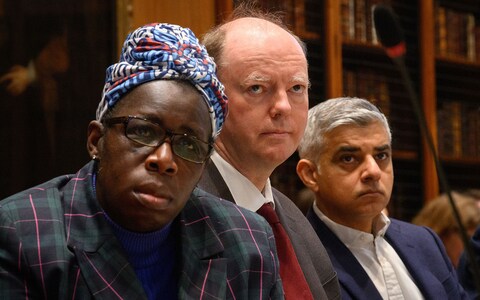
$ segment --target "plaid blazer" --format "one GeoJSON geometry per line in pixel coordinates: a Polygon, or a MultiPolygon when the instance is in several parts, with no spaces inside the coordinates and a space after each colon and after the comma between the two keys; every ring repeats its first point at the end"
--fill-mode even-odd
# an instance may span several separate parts
{"type": "MultiPolygon", "coordinates": [[[[63,176],[0,201],[0,299],[146,299],[142,286],[124,252],[106,220],[93,192],[91,177],[94,165],[91,161],[75,175],[63,176]]],[[[179,267],[178,299],[283,299],[283,290],[278,271],[278,261],[273,235],[268,224],[260,217],[196,188],[177,221],[180,227],[181,263],[179,267]]]]}

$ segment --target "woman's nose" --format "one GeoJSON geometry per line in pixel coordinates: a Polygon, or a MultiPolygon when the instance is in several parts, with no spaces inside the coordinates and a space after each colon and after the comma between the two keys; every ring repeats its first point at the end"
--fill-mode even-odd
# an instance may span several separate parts
{"type": "Polygon", "coordinates": [[[172,147],[169,141],[164,141],[160,146],[156,147],[154,151],[148,156],[145,162],[147,169],[152,171],[170,175],[174,175],[178,172],[178,167],[174,159],[174,155],[172,147]]]}

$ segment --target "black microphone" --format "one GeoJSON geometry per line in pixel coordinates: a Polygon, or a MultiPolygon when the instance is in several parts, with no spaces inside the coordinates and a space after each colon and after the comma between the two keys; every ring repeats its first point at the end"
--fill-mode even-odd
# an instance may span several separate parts
{"type": "Polygon", "coordinates": [[[388,56],[394,59],[405,56],[406,50],[406,45],[403,31],[400,25],[399,21],[397,17],[389,6],[379,4],[374,6],[373,13],[375,32],[376,30],[377,37],[381,44],[383,45],[388,56]]]}
{"type": "Polygon", "coordinates": [[[374,26],[378,39],[385,49],[386,53],[396,65],[401,74],[402,80],[406,88],[420,127],[422,133],[434,160],[439,181],[445,193],[448,197],[453,214],[459,229],[460,233],[471,268],[474,282],[476,290],[480,293],[480,270],[468,236],[462,222],[456,205],[452,196],[450,187],[446,178],[445,173],[439,161],[437,153],[429,130],[428,131],[426,120],[405,63],[406,44],[403,31],[398,18],[391,7],[383,4],[378,4],[373,7],[373,14],[374,26]]]}

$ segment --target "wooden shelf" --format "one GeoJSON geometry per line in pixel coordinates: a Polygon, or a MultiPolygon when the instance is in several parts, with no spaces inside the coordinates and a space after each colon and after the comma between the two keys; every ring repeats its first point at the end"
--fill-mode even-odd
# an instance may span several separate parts
{"type": "Polygon", "coordinates": [[[440,157],[440,161],[443,163],[448,164],[467,165],[469,166],[478,165],[479,169],[480,167],[480,157],[472,158],[461,157],[460,159],[459,157],[445,156],[441,155],[440,157]]]}
{"type": "Polygon", "coordinates": [[[394,160],[407,160],[411,161],[418,160],[419,158],[419,156],[417,152],[412,151],[396,150],[394,149],[392,154],[394,160]]]}
{"type": "Polygon", "coordinates": [[[448,64],[446,65],[453,66],[458,66],[474,68],[480,68],[480,61],[472,61],[465,58],[460,57],[444,56],[438,56],[437,54],[436,59],[437,63],[448,64]]]}
{"type": "Polygon", "coordinates": [[[351,40],[347,40],[342,42],[343,47],[349,49],[355,49],[369,51],[378,54],[384,53],[383,47],[381,45],[364,42],[360,41],[351,40]]]}

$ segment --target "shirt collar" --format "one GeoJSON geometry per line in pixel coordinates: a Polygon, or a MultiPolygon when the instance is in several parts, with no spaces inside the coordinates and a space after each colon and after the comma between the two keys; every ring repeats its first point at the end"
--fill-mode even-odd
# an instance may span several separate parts
{"type": "Polygon", "coordinates": [[[248,179],[224,159],[216,152],[214,151],[211,157],[211,159],[220,173],[227,185],[237,205],[248,209],[252,211],[257,211],[264,203],[270,203],[274,206],[272,190],[270,179],[267,180],[263,191],[259,191],[257,187],[248,179]]]}
{"type": "Polygon", "coordinates": [[[391,222],[387,216],[382,212],[376,220],[374,226],[375,229],[373,233],[368,233],[339,224],[335,222],[326,216],[317,206],[315,201],[313,208],[316,215],[325,223],[327,227],[335,233],[335,234],[347,247],[360,244],[372,242],[375,238],[384,236],[391,222]]]}

